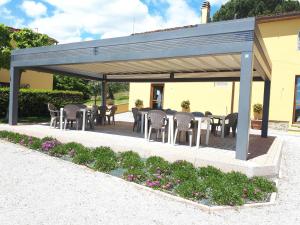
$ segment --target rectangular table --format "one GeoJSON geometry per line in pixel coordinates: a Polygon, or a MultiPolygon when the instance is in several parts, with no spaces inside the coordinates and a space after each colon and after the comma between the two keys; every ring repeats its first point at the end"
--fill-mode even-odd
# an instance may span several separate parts
{"type": "MultiPolygon", "coordinates": [[[[198,123],[196,141],[196,147],[198,148],[200,147],[201,135],[201,124],[205,122],[207,123],[207,126],[206,131],[207,129],[206,136],[206,144],[207,146],[209,142],[210,126],[210,118],[208,117],[195,117],[195,119],[198,123]]],[[[169,144],[173,144],[174,140],[174,115],[167,115],[168,121],[169,121],[168,130],[168,142],[169,144]]],[[[147,130],[148,124],[148,119],[146,119],[148,114],[148,112],[142,111],[140,112],[142,117],[141,120],[142,125],[141,126],[141,132],[144,133],[144,138],[147,139],[148,137],[148,128],[147,130]]]]}
{"type": "Polygon", "coordinates": [[[208,117],[211,119],[220,119],[221,121],[221,137],[224,138],[225,134],[224,135],[225,125],[225,120],[226,116],[218,115],[209,115],[208,117]]]}
{"type": "MultiPolygon", "coordinates": [[[[80,110],[83,114],[83,119],[82,123],[83,121],[82,126],[82,131],[85,131],[86,121],[86,117],[87,109],[80,109],[80,110]]],[[[63,125],[64,121],[63,120],[64,108],[60,108],[60,130],[63,130],[63,125]]]]}

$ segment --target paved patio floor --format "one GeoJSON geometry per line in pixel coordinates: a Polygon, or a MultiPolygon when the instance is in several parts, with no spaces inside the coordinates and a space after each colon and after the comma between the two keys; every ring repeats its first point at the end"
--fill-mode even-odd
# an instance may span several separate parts
{"type": "Polygon", "coordinates": [[[210,214],[192,206],[177,202],[136,187],[125,181],[97,172],[92,171],[80,166],[8,143],[0,141],[0,225],[94,225],[98,224],[115,225],[144,225],[163,225],[214,224],[223,225],[227,224],[250,225],[275,225],[288,224],[295,225],[300,223],[300,178],[299,174],[300,166],[300,137],[280,136],[284,141],[282,176],[279,183],[279,193],[276,205],[258,208],[250,208],[238,210],[229,210],[217,212],[210,214]]]}

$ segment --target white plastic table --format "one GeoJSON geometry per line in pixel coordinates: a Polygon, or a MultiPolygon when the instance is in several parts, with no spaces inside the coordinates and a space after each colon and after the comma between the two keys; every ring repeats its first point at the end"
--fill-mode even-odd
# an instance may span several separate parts
{"type": "MultiPolygon", "coordinates": [[[[195,121],[196,119],[198,122],[197,132],[196,141],[196,147],[198,148],[200,147],[201,133],[201,124],[203,123],[207,123],[206,141],[206,145],[208,145],[209,141],[210,127],[210,121],[211,121],[209,117],[195,117],[195,121]]],[[[168,144],[173,144],[174,138],[174,115],[167,115],[168,121],[169,121],[168,132],[168,144]]],[[[144,111],[140,112],[142,116],[141,120],[142,124],[142,131],[140,132],[144,133],[144,138],[147,139],[148,137],[148,120],[144,118],[146,118],[148,114],[149,113],[144,111]]]]}
{"type": "MultiPolygon", "coordinates": [[[[82,130],[83,131],[85,131],[86,121],[86,117],[87,109],[84,108],[82,109],[79,110],[83,113],[82,130]]],[[[60,130],[63,130],[63,122],[64,122],[63,120],[64,108],[60,108],[60,130]]]]}
{"type": "Polygon", "coordinates": [[[225,125],[225,120],[226,116],[218,115],[209,115],[208,117],[211,119],[220,119],[221,121],[221,137],[224,138],[225,134],[224,135],[225,125]]]}

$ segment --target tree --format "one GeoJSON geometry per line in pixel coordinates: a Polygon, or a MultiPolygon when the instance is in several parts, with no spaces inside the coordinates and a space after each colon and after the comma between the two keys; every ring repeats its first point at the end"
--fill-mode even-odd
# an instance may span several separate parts
{"type": "Polygon", "coordinates": [[[89,99],[90,94],[92,93],[92,89],[88,80],[83,79],[75,77],[68,76],[62,75],[54,75],[54,79],[53,86],[54,90],[64,90],[75,91],[79,91],[83,93],[85,99],[89,99]]]}
{"type": "Polygon", "coordinates": [[[26,28],[24,29],[19,30],[21,31],[13,32],[11,35],[12,39],[16,44],[16,48],[20,48],[20,49],[36,47],[52,45],[55,41],[48,36],[44,34],[37,33],[31,30],[31,29],[26,28]]]}
{"type": "Polygon", "coordinates": [[[220,9],[215,13],[213,17],[213,21],[230,20],[236,18],[244,18],[248,17],[264,15],[268,15],[280,13],[296,11],[300,11],[300,5],[299,1],[289,0],[229,0],[226,4],[222,5],[220,9]]]}
{"type": "Polygon", "coordinates": [[[10,67],[10,54],[12,47],[10,43],[11,43],[10,31],[8,27],[7,27],[2,24],[0,24],[0,69],[9,69],[10,67]]]}
{"type": "Polygon", "coordinates": [[[51,45],[56,42],[55,40],[44,34],[37,33],[29,29],[25,28],[18,31],[14,31],[10,28],[9,28],[2,24],[0,24],[0,68],[6,69],[10,69],[10,64],[11,50],[15,48],[21,48],[19,49],[34,47],[38,47],[42,46],[51,45]]]}

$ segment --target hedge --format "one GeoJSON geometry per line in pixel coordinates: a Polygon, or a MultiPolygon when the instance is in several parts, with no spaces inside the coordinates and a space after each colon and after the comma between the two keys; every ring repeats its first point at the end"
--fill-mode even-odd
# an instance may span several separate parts
{"type": "MultiPolygon", "coordinates": [[[[67,104],[74,103],[84,103],[84,97],[81,92],[69,91],[61,91],[56,90],[52,91],[48,90],[30,89],[20,89],[19,96],[19,117],[34,116],[45,116],[49,114],[47,104],[49,102],[53,104],[59,108],[67,104]]],[[[9,101],[9,88],[0,88],[0,117],[5,117],[7,113],[9,101]]]]}

